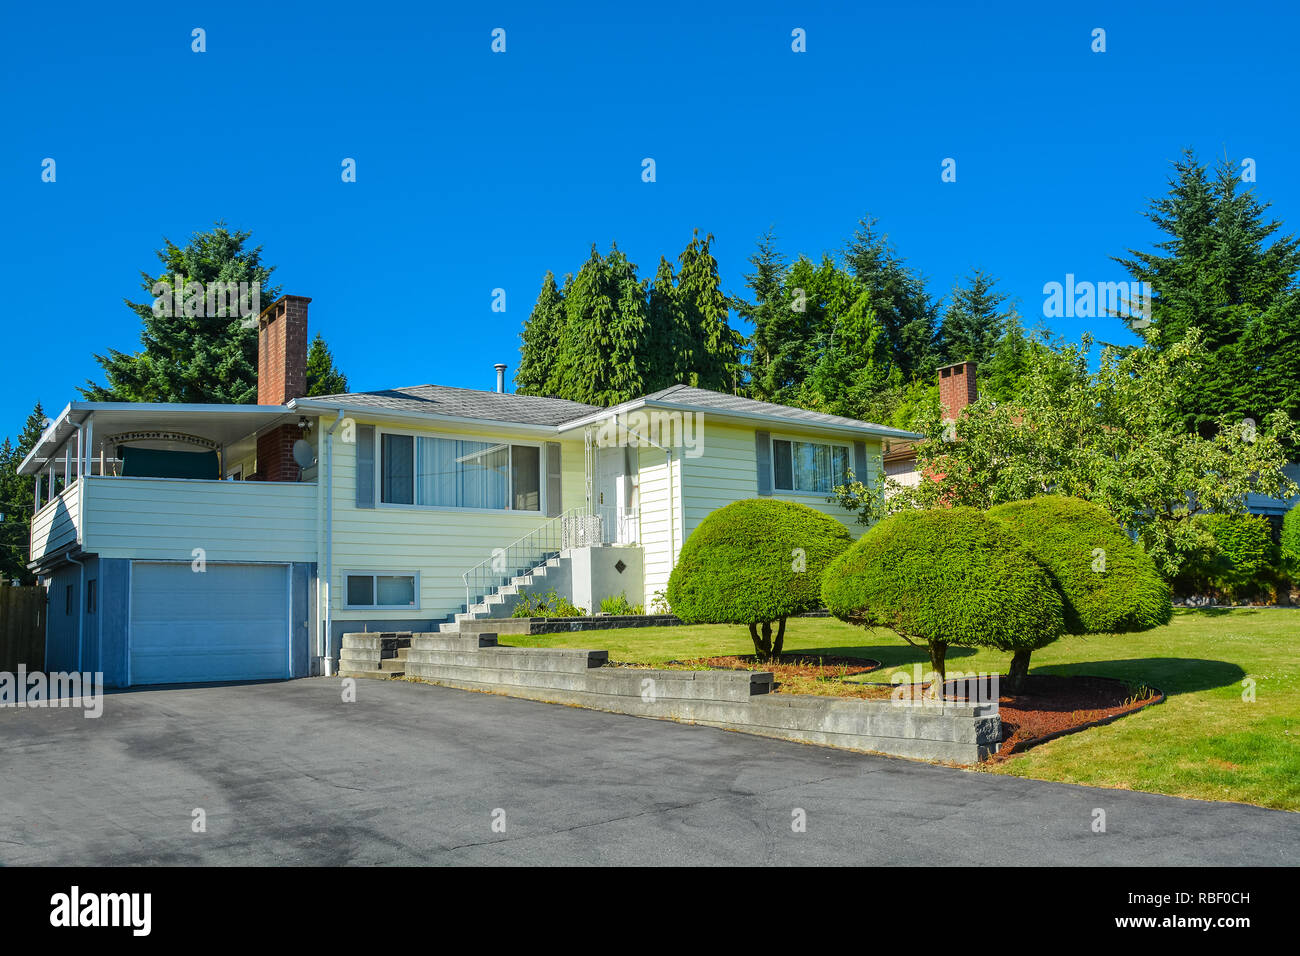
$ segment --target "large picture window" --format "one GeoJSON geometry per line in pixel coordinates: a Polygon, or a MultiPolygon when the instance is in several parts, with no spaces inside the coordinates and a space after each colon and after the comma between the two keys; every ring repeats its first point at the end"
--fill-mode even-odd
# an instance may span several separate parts
{"type": "Polygon", "coordinates": [[[531,511],[541,511],[541,473],[540,448],[535,446],[383,433],[381,444],[381,501],[388,504],[531,511]]]}
{"type": "Polygon", "coordinates": [[[846,483],[849,466],[849,450],[847,446],[778,439],[772,439],[774,482],[774,490],[798,493],[830,493],[838,485],[846,483]]]}

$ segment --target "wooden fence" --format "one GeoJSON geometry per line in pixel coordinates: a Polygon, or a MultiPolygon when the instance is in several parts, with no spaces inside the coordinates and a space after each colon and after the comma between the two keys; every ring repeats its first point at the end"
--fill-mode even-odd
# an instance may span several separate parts
{"type": "Polygon", "coordinates": [[[40,586],[20,587],[0,585],[0,672],[14,673],[20,664],[25,665],[28,671],[44,670],[45,631],[47,602],[46,590],[40,586]]]}

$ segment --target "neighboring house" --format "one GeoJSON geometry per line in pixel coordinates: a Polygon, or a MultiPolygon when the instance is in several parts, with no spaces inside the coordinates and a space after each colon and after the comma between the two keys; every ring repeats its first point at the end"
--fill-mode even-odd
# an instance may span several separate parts
{"type": "Polygon", "coordinates": [[[865,530],[827,497],[848,471],[870,475],[885,440],[920,437],[882,426],[678,385],[612,408],[505,393],[501,365],[496,392],[430,385],[305,399],[308,298],[285,295],[259,318],[259,404],[242,406],[73,402],[57,415],[19,469],[38,478],[29,564],[49,589],[47,670],[103,671],[108,685],[294,677],[331,672],[344,631],[453,629],[464,616],[502,616],[514,603],[514,576],[538,566],[588,612],[618,593],[649,608],[665,584],[682,543],[709,512],[734,500],[762,495],[804,503],[842,519],[855,536],[865,530]]]}
{"type": "MultiPolygon", "coordinates": [[[[965,408],[976,401],[978,397],[976,363],[971,360],[942,367],[937,370],[940,399],[944,421],[955,421],[965,408]]],[[[883,440],[882,451],[884,471],[887,477],[906,487],[916,487],[921,479],[917,464],[916,447],[920,439],[919,435],[900,438],[891,436],[883,440]]]]}

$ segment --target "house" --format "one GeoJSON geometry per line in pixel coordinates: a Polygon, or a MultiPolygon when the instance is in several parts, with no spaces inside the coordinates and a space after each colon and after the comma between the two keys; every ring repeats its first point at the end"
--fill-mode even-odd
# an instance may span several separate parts
{"type": "Polygon", "coordinates": [[[827,497],[849,469],[868,475],[884,441],[920,437],[878,425],[677,385],[612,408],[506,393],[500,364],[495,392],[432,385],[305,398],[308,297],[283,296],[259,317],[258,405],[70,403],[47,428],[19,470],[37,477],[29,563],[49,592],[47,670],[101,671],[108,686],[292,677],[332,672],[344,631],[455,629],[461,619],[509,613],[518,575],[540,567],[588,612],[616,593],[650,609],[665,584],[682,543],[708,513],[734,500],[761,495],[799,501],[842,519],[855,535],[864,530],[827,497]]]}

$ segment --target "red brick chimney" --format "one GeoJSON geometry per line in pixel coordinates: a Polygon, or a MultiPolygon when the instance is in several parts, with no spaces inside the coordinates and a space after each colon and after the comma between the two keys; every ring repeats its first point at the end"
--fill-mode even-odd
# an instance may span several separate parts
{"type": "MultiPolygon", "coordinates": [[[[306,369],[308,349],[307,317],[310,298],[286,294],[262,312],[259,318],[258,345],[258,405],[281,405],[306,394],[306,369]]],[[[257,478],[268,481],[298,481],[302,472],[292,455],[293,444],[303,436],[298,424],[283,424],[257,437],[257,478]]]]}
{"type": "Polygon", "coordinates": [[[940,399],[944,414],[944,420],[955,420],[966,407],[977,399],[976,363],[972,360],[943,367],[938,370],[940,399]]]}

